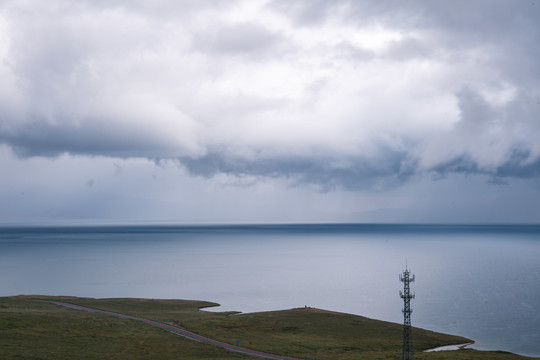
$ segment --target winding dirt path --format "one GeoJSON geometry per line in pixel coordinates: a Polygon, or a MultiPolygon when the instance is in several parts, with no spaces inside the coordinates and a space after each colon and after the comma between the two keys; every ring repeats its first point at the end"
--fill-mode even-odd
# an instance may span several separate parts
{"type": "Polygon", "coordinates": [[[126,319],[141,321],[149,325],[161,328],[165,330],[192,340],[214,345],[221,347],[225,349],[250,356],[267,359],[282,360],[301,360],[301,359],[271,354],[245,348],[221,342],[166,324],[155,321],[133,316],[87,307],[69,303],[54,301],[49,301],[52,303],[64,307],[77,310],[99,313],[126,319]]]}

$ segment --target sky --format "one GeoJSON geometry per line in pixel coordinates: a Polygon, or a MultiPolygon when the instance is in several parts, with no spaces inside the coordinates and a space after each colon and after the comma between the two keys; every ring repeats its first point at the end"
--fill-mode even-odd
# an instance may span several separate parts
{"type": "Polygon", "coordinates": [[[169,0],[141,1],[0,0],[0,223],[119,222],[222,223],[319,222],[462,223],[540,223],[540,0],[406,1],[316,0],[169,0]]]}

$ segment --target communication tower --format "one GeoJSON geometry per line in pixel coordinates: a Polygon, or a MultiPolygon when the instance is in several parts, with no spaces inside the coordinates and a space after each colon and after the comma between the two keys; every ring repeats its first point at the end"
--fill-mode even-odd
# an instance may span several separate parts
{"type": "Polygon", "coordinates": [[[406,269],[403,273],[399,275],[399,280],[404,283],[404,290],[400,292],[400,296],[404,302],[404,306],[402,311],[404,315],[403,343],[402,360],[414,360],[412,337],[411,328],[411,318],[412,310],[410,304],[411,299],[415,298],[415,294],[410,292],[410,283],[415,281],[415,275],[411,275],[409,271],[406,266],[406,269]]]}

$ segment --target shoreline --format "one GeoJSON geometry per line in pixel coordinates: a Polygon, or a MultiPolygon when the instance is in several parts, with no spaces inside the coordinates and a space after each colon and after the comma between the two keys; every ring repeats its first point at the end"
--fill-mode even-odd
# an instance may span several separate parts
{"type": "Polygon", "coordinates": [[[475,349],[471,347],[475,344],[474,340],[473,342],[461,344],[453,345],[449,345],[437,347],[432,349],[425,350],[422,352],[431,352],[448,351],[452,351],[466,349],[475,349]]]}
{"type": "MultiPolygon", "coordinates": [[[[186,335],[190,331],[194,332],[187,337],[208,337],[213,344],[222,343],[239,350],[239,343],[258,352],[259,356],[276,359],[286,359],[297,358],[305,349],[305,344],[316,346],[310,356],[324,355],[326,350],[317,348],[321,338],[332,339],[337,343],[345,339],[344,345],[353,344],[358,347],[357,337],[349,338],[351,333],[366,334],[367,329],[375,329],[379,337],[366,337],[361,345],[367,349],[375,349],[383,355],[393,351],[393,346],[387,346],[389,341],[401,341],[402,325],[363,317],[359,315],[337,312],[304,306],[285,310],[252,313],[224,312],[212,313],[204,310],[219,308],[220,303],[197,300],[162,299],[148,298],[83,298],[67,296],[19,295],[0,298],[0,314],[8,318],[16,312],[26,309],[26,316],[35,323],[37,331],[41,331],[50,324],[54,329],[58,329],[50,319],[64,322],[66,318],[75,325],[78,315],[73,318],[65,317],[68,313],[54,311],[45,319],[41,319],[43,312],[39,304],[50,303],[74,309],[101,313],[145,322],[150,325],[158,324],[166,330],[181,335],[186,335]],[[297,341],[288,343],[283,341],[289,334],[295,334],[297,341]],[[270,329],[275,339],[270,341],[268,335],[270,329]]],[[[492,350],[482,350],[471,348],[475,341],[460,336],[438,333],[418,327],[418,340],[423,352],[462,350],[468,351],[456,353],[457,359],[469,359],[472,354],[482,360],[491,353],[498,359],[502,351],[492,350]],[[433,347],[446,342],[451,345],[433,347]]],[[[83,322],[83,329],[88,328],[88,339],[95,341],[97,322],[83,322]]],[[[49,339],[48,344],[55,344],[56,339],[71,335],[67,333],[59,337],[49,339]]],[[[523,355],[507,352],[510,359],[517,359],[523,355]]],[[[36,338],[27,338],[29,344],[33,344],[36,338]]],[[[51,332],[47,330],[42,337],[47,338],[51,332]]],[[[100,336],[106,337],[108,329],[100,336]]]]}

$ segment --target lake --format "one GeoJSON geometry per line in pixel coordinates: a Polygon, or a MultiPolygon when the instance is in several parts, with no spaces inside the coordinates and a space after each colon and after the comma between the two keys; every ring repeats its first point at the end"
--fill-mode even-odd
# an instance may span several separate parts
{"type": "Polygon", "coordinates": [[[9,296],[22,294],[67,295],[90,297],[130,297],[196,299],[214,301],[223,305],[215,310],[262,311],[308,306],[355,314],[399,323],[403,323],[402,306],[399,291],[403,285],[397,277],[407,266],[417,278],[410,288],[417,294],[412,301],[412,326],[474,338],[478,349],[503,350],[540,357],[540,226],[323,224],[304,225],[120,226],[17,227],[0,227],[0,296],[9,296]]]}

